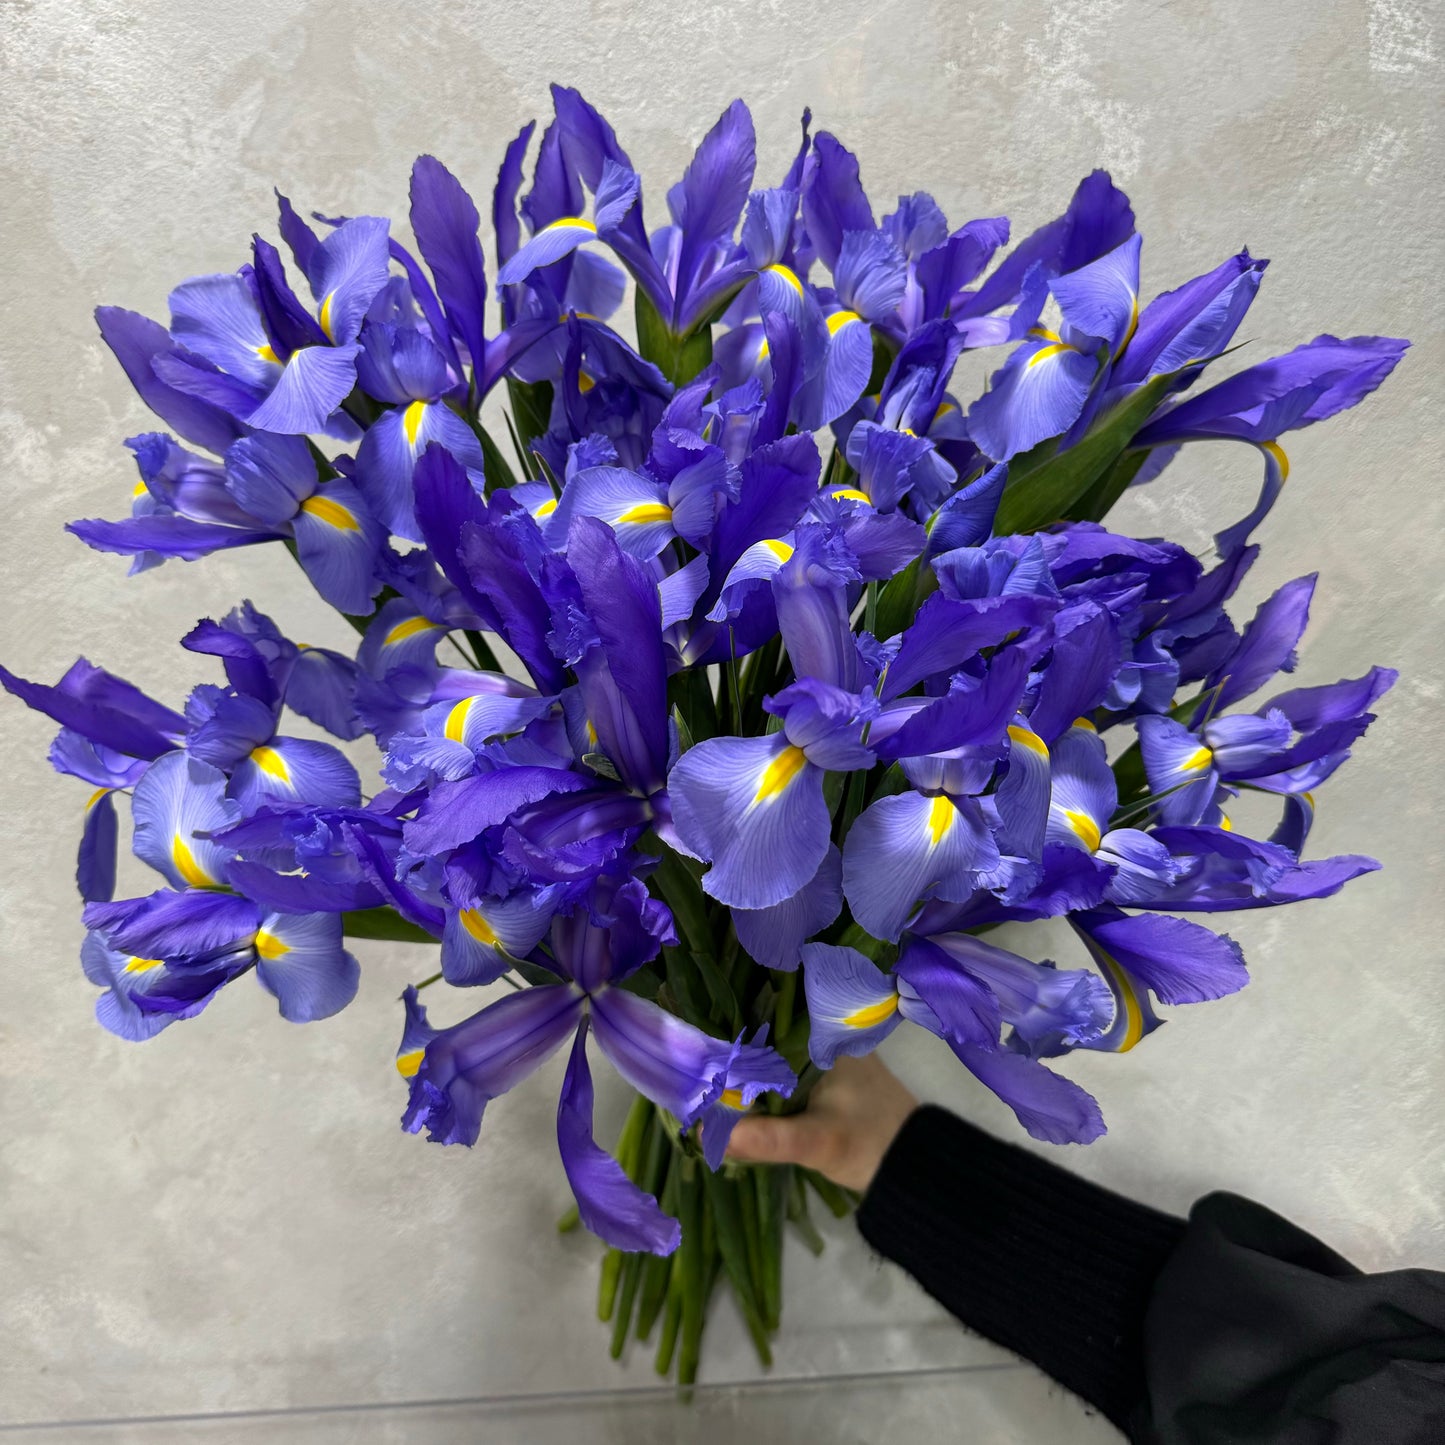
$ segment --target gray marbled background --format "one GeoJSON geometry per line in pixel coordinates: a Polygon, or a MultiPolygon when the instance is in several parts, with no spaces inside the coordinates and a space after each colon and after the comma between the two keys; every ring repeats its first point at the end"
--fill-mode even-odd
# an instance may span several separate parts
{"type": "MultiPolygon", "coordinates": [[[[253,596],[295,637],[344,643],[344,626],[307,594],[280,548],[125,579],[122,559],[94,556],[60,530],[67,518],[122,513],[133,475],[119,439],[151,424],[92,329],[90,309],[101,300],[163,315],[167,287],[185,275],[236,266],[254,227],[271,225],[273,183],[309,208],[403,214],[410,158],[434,150],[480,195],[521,121],[544,112],[547,80],[574,82],[613,119],[657,200],[723,104],[741,93],[755,109],[763,177],[782,173],[803,104],[859,152],[876,205],[901,190],[931,189],[953,220],[1007,211],[1020,234],[1057,212],[1080,174],[1104,164],[1131,193],[1145,238],[1146,287],[1174,286],[1244,244],[1275,261],[1246,329],[1258,357],[1324,331],[1408,335],[1417,344],[1386,388],[1358,411],[1297,438],[1292,477],[1243,602],[1315,567],[1322,579],[1298,680],[1317,683],[1387,662],[1404,674],[1354,761],[1323,793],[1315,848],[1377,854],[1387,867],[1334,900],[1237,919],[1255,979],[1242,996],[1173,1014],[1168,1029],[1128,1057],[1081,1056],[1068,1067],[1102,1101],[1112,1132],[1070,1164],[1171,1210],[1213,1186],[1246,1190],[1292,1215],[1368,1267],[1444,1262],[1445,959],[1441,946],[1441,368],[1441,10],[1420,0],[978,2],[836,0],[826,11],[770,0],[688,5],[631,0],[433,5],[291,0],[12,0],[0,6],[0,265],[6,270],[0,360],[5,664],[50,680],[80,651],[176,703],[202,672],[174,643],[195,619],[253,596]]],[[[23,1423],[642,1386],[653,1378],[642,1354],[617,1371],[591,1314],[596,1251],[550,1230],[568,1197],[551,1138],[555,1067],[497,1107],[476,1152],[432,1149],[396,1130],[395,995],[419,965],[405,946],[364,945],[361,998],[335,1021],[294,1030],[245,982],[195,1022],[135,1048],[92,1024],[71,875],[84,791],[43,764],[52,726],[6,700],[0,794],[0,1423],[23,1423]]],[[[87,1439],[874,1439],[886,1425],[993,1441],[1111,1438],[1029,1370],[993,1369],[910,1387],[727,1391],[692,1417],[654,1399],[558,1414],[413,1414],[60,1431],[87,1439]]],[[[790,1255],[783,1378],[1008,1362],[965,1334],[840,1227],[823,1262],[790,1255]]],[[[1114,513],[1116,527],[1196,545],[1244,508],[1260,469],[1245,448],[1201,447],[1114,513]]],[[[930,1039],[896,1037],[891,1059],[916,1088],[1003,1131],[1015,1128],[930,1039]]],[[[746,1383],[757,1374],[736,1320],[721,1312],[706,1359],[709,1379],[746,1383]]],[[[1068,940],[1041,928],[1022,946],[1069,958],[1068,940]]]]}

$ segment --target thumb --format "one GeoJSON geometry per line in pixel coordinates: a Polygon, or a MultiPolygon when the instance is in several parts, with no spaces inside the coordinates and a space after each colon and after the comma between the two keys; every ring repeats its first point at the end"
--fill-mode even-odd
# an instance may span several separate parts
{"type": "Polygon", "coordinates": [[[729,1157],[745,1162],[768,1163],[791,1163],[813,1168],[818,1167],[823,1148],[823,1141],[816,1121],[805,1113],[787,1117],[749,1115],[736,1123],[726,1151],[729,1157]]]}

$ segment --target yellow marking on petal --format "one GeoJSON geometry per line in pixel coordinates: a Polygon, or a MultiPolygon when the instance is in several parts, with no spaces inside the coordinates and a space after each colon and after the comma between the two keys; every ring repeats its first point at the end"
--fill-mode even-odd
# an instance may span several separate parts
{"type": "Polygon", "coordinates": [[[252,750],[250,757],[263,772],[283,783],[289,783],[291,779],[289,767],[280,753],[270,746],[262,745],[252,750]]]}
{"type": "Polygon", "coordinates": [[[1030,357],[1026,363],[1026,367],[1032,367],[1063,352],[1076,350],[1077,349],[1065,343],[1060,342],[1044,346],[1030,357]]]}
{"type": "Polygon", "coordinates": [[[633,524],[640,525],[670,521],[673,514],[671,507],[662,503],[653,502],[635,504],[622,512],[616,519],[617,524],[633,524]]]}
{"type": "Polygon", "coordinates": [[[1289,460],[1283,448],[1275,441],[1267,441],[1259,444],[1262,450],[1266,452],[1274,459],[1280,470],[1280,481],[1282,485],[1288,478],[1290,467],[1289,460]]]}
{"type": "Polygon", "coordinates": [[[1219,827],[1224,831],[1234,831],[1234,826],[1226,813],[1221,813],[1219,823],[1219,827]]]}
{"type": "Polygon", "coordinates": [[[332,290],[322,301],[318,317],[320,325],[328,340],[334,342],[331,326],[331,305],[335,294],[332,290]]]}
{"type": "Polygon", "coordinates": [[[274,960],[291,951],[290,946],[280,938],[262,929],[256,933],[253,944],[256,951],[263,959],[274,960]]]}
{"type": "Polygon", "coordinates": [[[459,910],[458,918],[466,932],[474,939],[485,946],[494,947],[498,944],[498,936],[481,913],[475,907],[459,910]]]}
{"type": "Polygon", "coordinates": [[[414,400],[406,408],[403,414],[402,425],[409,446],[415,447],[419,431],[426,412],[427,402],[423,400],[414,400]]]}
{"type": "Polygon", "coordinates": [[[133,500],[147,494],[149,490],[144,481],[138,481],[133,488],[132,494],[133,500]]]}
{"type": "Polygon", "coordinates": [[[585,734],[590,746],[595,748],[598,742],[598,733],[592,720],[588,719],[585,722],[585,734]]]}
{"type": "Polygon", "coordinates": [[[781,563],[786,563],[791,557],[795,550],[793,546],[779,539],[765,539],[759,544],[768,550],[781,563]]]}
{"type": "Polygon", "coordinates": [[[897,1010],[899,1003],[898,993],[893,993],[880,1002],[866,1006],[845,1017],[842,1022],[845,1027],[856,1029],[864,1029],[872,1027],[885,1021],[897,1010]]]}
{"type": "Polygon", "coordinates": [[[403,1078],[411,1078],[416,1074],[425,1056],[425,1048],[418,1048],[396,1056],[395,1064],[398,1072],[403,1078]]]}
{"type": "Polygon", "coordinates": [[[579,371],[578,382],[578,386],[579,394],[585,395],[588,392],[596,385],[595,380],[586,373],[579,371]]]}
{"type": "Polygon", "coordinates": [[[216,887],[216,882],[197,862],[189,846],[178,832],[173,837],[171,854],[173,864],[183,881],[192,887],[201,888],[216,887]]]}
{"type": "Polygon", "coordinates": [[[1206,746],[1201,746],[1179,765],[1178,772],[1185,773],[1205,770],[1211,766],[1213,757],[1212,750],[1206,746]]]}
{"type": "Polygon", "coordinates": [[[123,971],[127,973],[138,973],[148,971],[164,965],[164,959],[154,958],[131,957],[125,965],[123,971]]]}
{"type": "Polygon", "coordinates": [[[580,217],[562,217],[550,223],[543,228],[544,232],[553,231],[560,228],[573,227],[580,227],[596,235],[597,228],[594,222],[586,218],[580,217]]]}
{"type": "Polygon", "coordinates": [[[800,298],[804,293],[801,281],[792,269],[782,264],[773,264],[764,268],[764,272],[776,274],[793,289],[800,298]]]}
{"type": "Polygon", "coordinates": [[[1315,808],[1316,805],[1313,793],[1309,791],[1305,791],[1300,795],[1311,809],[1315,808]]]}
{"type": "Polygon", "coordinates": [[[1061,336],[1056,332],[1048,328],[1039,325],[1030,328],[1027,334],[1058,344],[1063,344],[1061,336]]]}
{"type": "Polygon", "coordinates": [[[836,335],[844,326],[863,320],[857,312],[849,310],[842,310],[831,314],[826,318],[827,328],[830,335],[836,335]]]}
{"type": "Polygon", "coordinates": [[[270,344],[264,344],[255,348],[256,355],[264,361],[274,364],[280,364],[280,360],[276,353],[270,344]]]}
{"type": "Polygon", "coordinates": [[[802,749],[788,744],[767,766],[762,775],[753,801],[754,805],[773,800],[783,792],[805,766],[806,758],[802,749]]]}
{"type": "Polygon", "coordinates": [[[536,520],[540,520],[549,516],[557,509],[558,503],[557,498],[549,498],[541,503],[532,514],[536,520]]]}
{"type": "Polygon", "coordinates": [[[1016,725],[1010,725],[1007,730],[1010,740],[1016,745],[1034,752],[1044,757],[1048,757],[1048,748],[1041,738],[1030,730],[1016,725]]]}
{"type": "Polygon", "coordinates": [[[347,507],[327,497],[320,495],[314,495],[303,501],[300,511],[315,517],[339,531],[360,531],[360,525],[355,516],[347,507]]]}
{"type": "Polygon", "coordinates": [[[1063,815],[1070,827],[1092,853],[1096,852],[1101,842],[1101,831],[1094,819],[1087,814],[1077,810],[1063,809],[1063,815]]]}
{"type": "Polygon", "coordinates": [[[723,1090],[719,1097],[718,1102],[724,1106],[734,1110],[741,1111],[745,1108],[741,1091],[737,1089],[728,1088],[723,1090]]]}
{"type": "Polygon", "coordinates": [[[939,404],[935,411],[933,420],[936,421],[958,409],[952,402],[943,401],[939,404]]]}
{"type": "Polygon", "coordinates": [[[1113,960],[1106,955],[1102,961],[1117,989],[1125,1013],[1125,1029],[1116,1051],[1122,1053],[1131,1050],[1144,1035],[1144,1025],[1143,1012],[1137,994],[1128,978],[1113,960]]]}
{"type": "Polygon", "coordinates": [[[871,499],[867,493],[857,488],[839,488],[827,493],[831,497],[837,499],[848,499],[860,501],[871,504],[871,499]]]}
{"type": "Polygon", "coordinates": [[[417,616],[405,620],[397,624],[390,629],[383,640],[383,646],[389,646],[399,643],[428,630],[441,630],[440,626],[421,616],[417,616]]]}
{"type": "Polygon", "coordinates": [[[459,701],[449,710],[444,727],[444,735],[448,740],[459,743],[464,742],[464,734],[469,714],[475,702],[475,698],[469,697],[459,701]]]}
{"type": "Polygon", "coordinates": [[[1139,307],[1137,294],[1131,294],[1131,316],[1124,336],[1116,353],[1116,357],[1121,356],[1134,336],[1137,329],[1139,318],[1139,307]]]}
{"type": "Polygon", "coordinates": [[[1083,729],[1093,733],[1097,732],[1095,725],[1091,719],[1082,716],[1075,719],[1072,724],[1073,727],[1083,729]]]}
{"type": "Polygon", "coordinates": [[[107,787],[101,787],[94,792],[87,801],[85,805],[85,811],[88,812],[103,798],[112,790],[107,787]]]}
{"type": "Polygon", "coordinates": [[[768,358],[770,353],[769,343],[765,335],[761,339],[758,354],[758,361],[768,358]]]}
{"type": "Polygon", "coordinates": [[[927,816],[927,827],[931,846],[937,847],[947,835],[957,820],[959,811],[948,797],[940,795],[932,799],[927,816]]]}

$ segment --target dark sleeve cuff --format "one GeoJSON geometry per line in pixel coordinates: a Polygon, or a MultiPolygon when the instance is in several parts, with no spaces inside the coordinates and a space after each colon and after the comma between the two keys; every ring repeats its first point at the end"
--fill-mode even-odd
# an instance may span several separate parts
{"type": "Polygon", "coordinates": [[[1155,1278],[1186,1229],[1183,1221],[1098,1187],[1023,1149],[999,1141],[936,1106],[922,1106],[910,1117],[894,1141],[860,1208],[857,1223],[869,1244],[905,1269],[941,1304],[970,1328],[1030,1360],[1122,1427],[1144,1394],[1143,1321],[1155,1278]]]}

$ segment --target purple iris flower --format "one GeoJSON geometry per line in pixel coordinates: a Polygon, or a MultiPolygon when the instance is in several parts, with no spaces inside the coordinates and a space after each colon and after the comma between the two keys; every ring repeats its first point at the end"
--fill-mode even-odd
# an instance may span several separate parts
{"type": "Polygon", "coordinates": [[[366,615],[381,584],[374,574],[385,536],[357,487],[342,473],[323,481],[307,442],[301,437],[256,432],[230,444],[221,467],[184,449],[168,436],[155,433],[131,439],[141,477],[130,520],[80,520],[66,527],[93,548],[138,558],[133,570],[171,556],[191,560],[224,549],[283,539],[293,540],[297,557],[323,599],[347,614],[366,615]]]}
{"type": "Polygon", "coordinates": [[[311,251],[303,267],[316,310],[304,305],[288,283],[277,251],[258,237],[253,244],[253,264],[238,273],[197,277],[171,292],[171,336],[181,351],[158,354],[153,364],[157,376],[169,387],[209,403],[256,429],[296,435],[324,431],[356,383],[359,332],[369,307],[386,284],[389,266],[388,222],[371,216],[346,220],[311,251]]]}
{"type": "MultiPolygon", "coordinates": [[[[816,943],[803,948],[803,969],[811,1026],[809,1053],[819,1068],[829,1068],[839,1054],[863,1055],[872,1052],[904,1018],[943,1038],[968,1070],[1009,1105],[1031,1136],[1053,1143],[1087,1143],[1106,1132],[1097,1103],[1077,1085],[1031,1058],[1001,1047],[1002,1004],[980,967],[976,974],[946,950],[931,942],[917,941],[902,951],[892,973],[885,973],[855,949],[816,943]]],[[[1010,998],[1010,1011],[1018,1012],[1010,998]]]]}
{"type": "Polygon", "coordinates": [[[340,807],[353,806],[360,802],[360,782],[354,766],[331,744],[276,734],[298,649],[281,636],[270,619],[248,607],[230,614],[221,624],[206,619],[181,641],[190,651],[222,658],[229,685],[226,689],[203,683],[194,690],[187,705],[188,736],[186,746],[192,756],[229,774],[228,791],[248,812],[267,803],[300,801],[340,807]]]}
{"type": "Polygon", "coordinates": [[[618,985],[676,940],[670,913],[636,880],[602,879],[571,911],[559,913],[552,922],[550,965],[560,980],[507,996],[451,1028],[422,1035],[412,1003],[404,1047],[415,1062],[403,1126],[412,1133],[425,1127],[433,1142],[474,1144],[488,1103],[518,1084],[571,1037],[573,1044],[558,1109],[558,1147],[585,1226],[619,1249],[670,1254],[680,1242],[680,1229],[593,1139],[593,1091],[586,1051],[588,1031],[625,1079],[687,1129],[730,1090],[740,1099],[771,1089],[791,1093],[794,1077],[773,1050],[756,1045],[738,1046],[713,1038],[618,985]]]}
{"type": "Polygon", "coordinates": [[[1257,504],[1246,517],[1217,535],[1216,544],[1225,557],[1242,547],[1272,508],[1288,476],[1289,459],[1277,440],[1283,433],[1313,424],[1357,405],[1385,380],[1410,344],[1405,340],[1368,336],[1343,339],[1323,335],[1283,355],[1244,370],[1225,381],[1162,411],[1135,437],[1136,446],[1169,448],[1188,440],[1233,439],[1253,443],[1265,458],[1265,478],[1257,504]]]}
{"type": "Polygon", "coordinates": [[[1350,747],[1375,719],[1369,708],[1397,679],[1394,670],[1377,668],[1358,680],[1289,691],[1265,703],[1253,714],[1217,715],[1216,711],[1254,693],[1279,671],[1293,670],[1296,645],[1306,626],[1315,579],[1312,575],[1289,582],[1263,604],[1232,650],[1210,673],[1192,727],[1165,715],[1137,718],[1141,749],[1158,817],[1167,824],[1186,825],[1217,821],[1221,784],[1240,783],[1276,793],[1306,793],[1329,776],[1348,756],[1350,747]]]}
{"type": "Polygon", "coordinates": [[[576,91],[553,86],[556,121],[544,136],[533,193],[523,207],[535,233],[501,264],[499,283],[510,287],[570,256],[581,245],[596,240],[610,246],[673,335],[685,336],[710,314],[723,309],[754,271],[733,238],[750,190],[755,163],[752,118],[743,102],[735,100],[701,142],[683,178],[667,195],[673,224],[648,235],[643,219],[640,180],[610,127],[576,91]],[[558,190],[568,198],[567,213],[551,215],[558,190]],[[584,215],[584,188],[592,194],[591,215],[584,215]]]}

